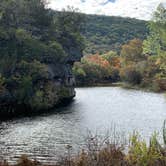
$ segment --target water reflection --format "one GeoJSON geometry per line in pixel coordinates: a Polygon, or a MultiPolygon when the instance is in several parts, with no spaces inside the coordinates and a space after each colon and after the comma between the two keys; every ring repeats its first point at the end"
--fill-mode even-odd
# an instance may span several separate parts
{"type": "Polygon", "coordinates": [[[41,161],[51,162],[65,152],[65,145],[72,144],[75,149],[82,145],[83,141],[86,136],[88,129],[93,132],[100,130],[101,133],[106,133],[115,123],[119,131],[123,131],[126,133],[130,133],[134,130],[139,131],[146,139],[156,130],[160,131],[164,120],[166,117],[166,101],[164,97],[165,95],[132,90],[126,90],[116,87],[98,87],[94,88],[80,88],[76,89],[77,95],[74,101],[70,105],[63,108],[57,109],[49,113],[46,113],[39,116],[31,117],[19,118],[3,122],[0,125],[0,149],[1,153],[0,156],[7,157],[11,161],[17,160],[18,157],[22,154],[27,154],[36,158],[41,161]]]}

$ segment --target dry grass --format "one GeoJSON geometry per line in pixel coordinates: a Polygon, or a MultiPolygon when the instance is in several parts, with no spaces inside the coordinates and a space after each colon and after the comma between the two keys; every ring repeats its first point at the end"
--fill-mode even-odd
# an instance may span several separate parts
{"type": "MultiPolygon", "coordinates": [[[[166,166],[166,127],[165,129],[166,122],[164,123],[163,132],[163,144],[160,144],[157,138],[157,135],[155,134],[152,136],[148,145],[147,144],[144,140],[140,139],[140,137],[138,133],[134,133],[130,139],[128,140],[130,140],[128,144],[128,150],[125,149],[124,144],[118,143],[116,143],[116,141],[111,142],[109,138],[110,137],[104,137],[103,139],[100,137],[96,135],[95,136],[91,135],[90,134],[86,141],[86,146],[85,150],[82,150],[79,154],[74,156],[74,157],[71,155],[72,149],[71,145],[67,146],[68,154],[64,157],[58,160],[60,161],[56,163],[55,162],[54,166],[166,166]]],[[[18,162],[15,166],[47,166],[35,161],[29,160],[27,156],[23,155],[25,156],[20,157],[19,161],[18,162]]],[[[11,166],[5,161],[0,163],[0,166],[11,166]]]]}

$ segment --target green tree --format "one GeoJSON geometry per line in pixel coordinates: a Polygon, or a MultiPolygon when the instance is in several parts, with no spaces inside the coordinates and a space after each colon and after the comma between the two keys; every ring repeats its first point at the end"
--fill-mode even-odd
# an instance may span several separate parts
{"type": "Polygon", "coordinates": [[[79,33],[81,32],[83,28],[83,24],[85,20],[84,14],[79,13],[76,9],[72,8],[68,8],[67,11],[65,10],[61,12],[56,13],[57,17],[55,19],[55,25],[58,32],[57,35],[57,39],[59,43],[61,43],[68,56],[68,60],[71,61],[78,61],[82,55],[82,52],[85,47],[84,42],[84,40],[81,34],[79,33]]]}
{"type": "MultiPolygon", "coordinates": [[[[0,82],[4,79],[4,83],[0,83],[0,87],[4,87],[6,95],[0,95],[0,98],[4,96],[10,96],[10,98],[4,100],[6,105],[10,105],[14,101],[16,106],[21,105],[37,109],[48,108],[52,107],[58,101],[57,90],[60,89],[55,83],[57,73],[51,68],[53,65],[56,71],[56,66],[60,66],[63,73],[58,76],[63,80],[61,84],[65,84],[66,75],[70,73],[72,63],[76,60],[80,60],[83,48],[83,39],[80,33],[82,25],[82,14],[74,12],[74,10],[61,12],[57,13],[47,7],[46,0],[1,0],[0,5],[0,71],[2,78],[0,78],[0,82]]],[[[59,99],[63,96],[62,94],[59,99]]]]}
{"type": "Polygon", "coordinates": [[[152,55],[157,55],[161,53],[162,51],[166,51],[166,10],[162,3],[157,8],[157,9],[154,13],[153,19],[150,21],[148,26],[150,31],[150,34],[144,42],[143,44],[144,48],[144,53],[152,55]]]}

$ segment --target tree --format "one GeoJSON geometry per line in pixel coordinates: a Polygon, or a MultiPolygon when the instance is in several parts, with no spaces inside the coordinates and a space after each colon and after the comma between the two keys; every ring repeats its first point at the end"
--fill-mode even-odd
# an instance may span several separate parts
{"type": "Polygon", "coordinates": [[[150,31],[150,33],[146,40],[145,40],[143,44],[144,48],[144,53],[152,55],[157,55],[161,53],[162,51],[166,51],[166,10],[162,3],[157,8],[157,9],[154,13],[153,19],[150,21],[148,26],[150,31]]]}
{"type": "MultiPolygon", "coordinates": [[[[0,99],[4,96],[10,96],[9,100],[4,99],[5,105],[9,105],[14,101],[16,107],[22,105],[36,109],[49,108],[53,106],[62,95],[57,98],[57,91],[61,89],[55,83],[58,78],[62,79],[63,86],[66,86],[64,82],[67,76],[71,74],[71,62],[73,63],[76,59],[79,60],[82,55],[83,45],[83,40],[80,32],[82,24],[82,15],[73,11],[55,13],[52,9],[47,8],[46,0],[1,0],[0,7],[0,82],[5,81],[0,85],[2,90],[4,86],[6,95],[0,95],[0,99]],[[65,72],[61,75],[56,73],[57,66],[63,67],[59,69],[65,72]],[[54,65],[55,71],[52,69],[54,65]]],[[[69,92],[65,94],[69,94],[69,92]]]]}
{"type": "Polygon", "coordinates": [[[142,79],[142,76],[138,69],[136,69],[136,67],[132,65],[128,65],[121,69],[120,75],[122,80],[128,83],[133,85],[137,85],[141,83],[142,79]]]}
{"type": "Polygon", "coordinates": [[[146,70],[145,71],[144,82],[153,82],[153,84],[154,90],[158,90],[158,91],[162,90],[166,90],[166,76],[165,78],[166,70],[166,10],[163,4],[160,4],[157,8],[157,9],[154,13],[153,19],[150,21],[148,26],[150,31],[150,33],[146,40],[143,43],[144,54],[145,53],[153,56],[148,57],[147,66],[146,70]]]}
{"type": "Polygon", "coordinates": [[[82,32],[84,20],[85,19],[84,14],[79,13],[77,9],[71,8],[69,7],[68,9],[61,12],[56,13],[55,23],[56,28],[57,32],[57,40],[63,47],[63,48],[68,56],[67,59],[67,61],[71,61],[72,62],[80,60],[80,59],[82,56],[82,52],[85,47],[84,42],[84,40],[80,32],[82,32]]]}
{"type": "Polygon", "coordinates": [[[142,65],[139,64],[142,64],[145,60],[146,62],[146,57],[143,53],[142,42],[140,39],[134,39],[130,41],[129,42],[129,43],[122,46],[121,55],[121,66],[120,73],[121,79],[129,83],[134,85],[139,84],[141,84],[143,75],[142,70],[142,65]]]}
{"type": "Polygon", "coordinates": [[[121,54],[122,60],[123,58],[123,63],[126,64],[135,63],[141,61],[145,59],[145,56],[141,53],[143,53],[142,42],[140,39],[134,39],[130,41],[129,42],[129,43],[122,46],[121,54]]]}

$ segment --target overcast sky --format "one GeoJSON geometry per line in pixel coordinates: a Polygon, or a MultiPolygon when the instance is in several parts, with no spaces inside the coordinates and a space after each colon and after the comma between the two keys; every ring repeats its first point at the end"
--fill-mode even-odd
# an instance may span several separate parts
{"type": "Polygon", "coordinates": [[[126,17],[134,17],[140,19],[149,20],[151,17],[153,12],[159,4],[160,3],[165,3],[166,5],[166,0],[49,0],[50,2],[50,7],[56,10],[60,10],[67,7],[68,6],[72,6],[79,9],[81,12],[91,14],[99,14],[110,15],[126,17]]]}

